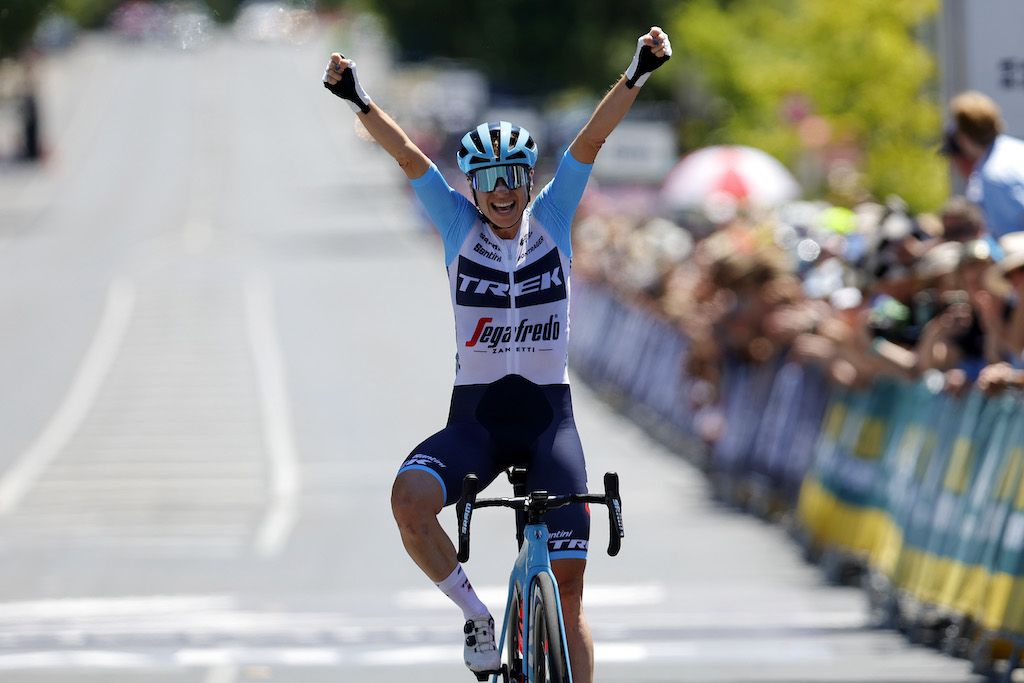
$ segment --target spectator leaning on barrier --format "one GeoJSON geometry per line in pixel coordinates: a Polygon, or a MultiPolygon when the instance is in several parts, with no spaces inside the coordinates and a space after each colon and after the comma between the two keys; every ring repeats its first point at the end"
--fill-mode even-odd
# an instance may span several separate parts
{"type": "Polygon", "coordinates": [[[940,218],[942,226],[942,239],[955,242],[966,242],[983,238],[984,231],[984,221],[983,216],[979,208],[962,196],[958,195],[949,199],[943,207],[940,214],[940,218]]]}
{"type": "Polygon", "coordinates": [[[988,243],[977,240],[969,243],[945,242],[930,249],[923,257],[919,269],[926,287],[915,296],[915,305],[919,310],[919,318],[927,320],[916,348],[918,371],[939,370],[947,373],[947,382],[960,388],[975,380],[985,365],[1002,360],[1001,347],[1005,306],[1000,292],[991,291],[984,276],[986,269],[992,264],[988,243]]]}
{"type": "Polygon", "coordinates": [[[981,371],[977,383],[980,390],[987,395],[995,395],[1009,388],[1024,389],[1024,307],[1024,259],[1024,233],[1014,233],[1006,236],[999,242],[1006,256],[991,270],[992,274],[1008,282],[1013,292],[1011,296],[1014,306],[1007,323],[1004,336],[1004,341],[1010,360],[989,365],[981,371]]]}
{"type": "Polygon", "coordinates": [[[977,91],[968,91],[955,96],[950,103],[950,111],[955,129],[955,142],[964,157],[972,162],[972,169],[968,178],[967,198],[982,208],[988,233],[997,239],[1008,233],[1024,230],[1024,141],[1005,134],[1001,112],[998,106],[991,98],[977,91]]]}
{"type": "Polygon", "coordinates": [[[1011,290],[1010,297],[1012,310],[1007,319],[1004,334],[1004,345],[1009,361],[1017,367],[1024,368],[1024,233],[1016,233],[1005,236],[999,243],[1004,252],[1004,258],[989,272],[1008,283],[1011,290]]]}

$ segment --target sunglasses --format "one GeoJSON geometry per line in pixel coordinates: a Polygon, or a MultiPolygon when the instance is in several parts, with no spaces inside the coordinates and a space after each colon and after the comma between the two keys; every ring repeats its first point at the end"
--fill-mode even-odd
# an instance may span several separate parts
{"type": "Polygon", "coordinates": [[[527,183],[529,178],[529,168],[521,165],[504,165],[479,169],[470,175],[470,181],[474,190],[490,192],[496,188],[498,180],[503,180],[509,190],[515,189],[527,183]]]}

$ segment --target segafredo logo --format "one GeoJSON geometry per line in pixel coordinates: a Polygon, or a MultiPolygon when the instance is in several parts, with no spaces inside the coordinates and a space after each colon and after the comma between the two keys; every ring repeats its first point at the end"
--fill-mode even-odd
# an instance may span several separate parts
{"type": "Polygon", "coordinates": [[[509,308],[514,300],[515,307],[525,307],[566,299],[565,276],[563,272],[557,249],[553,249],[538,260],[516,271],[510,281],[509,274],[503,271],[490,268],[462,256],[458,260],[456,279],[456,304],[473,307],[509,308]]]}
{"type": "Polygon", "coordinates": [[[523,318],[516,326],[506,325],[493,325],[493,318],[487,317],[480,318],[470,339],[465,343],[465,347],[474,347],[480,344],[492,349],[501,344],[548,341],[556,340],[560,338],[561,325],[556,316],[551,314],[547,321],[534,323],[529,318],[523,318]]]}

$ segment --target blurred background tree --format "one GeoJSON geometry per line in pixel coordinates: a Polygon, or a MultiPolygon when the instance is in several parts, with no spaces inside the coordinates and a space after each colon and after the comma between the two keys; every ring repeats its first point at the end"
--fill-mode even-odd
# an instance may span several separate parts
{"type": "Polygon", "coordinates": [[[31,42],[34,30],[48,10],[46,3],[35,0],[4,0],[0,10],[0,59],[19,56],[31,42]]]}
{"type": "Polygon", "coordinates": [[[226,23],[232,21],[242,3],[242,0],[205,0],[213,17],[219,22],[226,23]]]}
{"type": "Polygon", "coordinates": [[[367,4],[383,18],[394,40],[401,59],[415,61],[432,56],[471,61],[487,75],[498,93],[532,96],[545,96],[563,88],[584,86],[602,92],[628,64],[634,50],[636,37],[651,26],[667,20],[669,7],[679,4],[668,0],[589,0],[585,2],[551,2],[547,0],[430,0],[389,0],[367,4]]]}
{"type": "Polygon", "coordinates": [[[122,4],[122,0],[57,0],[48,4],[67,15],[84,28],[98,28],[104,25],[112,11],[122,4]]]}
{"type": "Polygon", "coordinates": [[[678,57],[687,65],[680,97],[685,107],[681,138],[686,149],[724,141],[762,147],[798,171],[809,195],[828,192],[833,199],[852,201],[856,182],[879,198],[898,193],[916,210],[936,209],[949,193],[947,163],[934,152],[941,123],[935,59],[925,44],[939,0],[849,0],[839,3],[810,0],[694,0],[679,7],[669,28],[678,57]],[[865,174],[857,180],[846,170],[858,167],[865,174]]]}
{"type": "MultiPolygon", "coordinates": [[[[946,162],[935,154],[941,116],[931,31],[939,0],[846,0],[840,3],[815,0],[577,0],[552,3],[545,0],[430,0],[282,0],[282,5],[372,11],[382,18],[404,62],[440,57],[467,61],[487,74],[494,94],[552,101],[567,91],[599,97],[630,60],[637,34],[653,24],[663,25],[674,36],[675,60],[647,86],[645,101],[674,100],[682,110],[679,137],[682,152],[717,143],[740,143],[765,149],[795,170],[810,197],[824,195],[843,203],[855,201],[862,190],[880,198],[899,193],[915,210],[933,210],[947,197],[949,180],[946,162]]],[[[61,11],[86,29],[102,26],[122,0],[4,0],[0,12],[0,57],[18,56],[31,42],[33,30],[49,10],[61,11]]],[[[205,0],[216,20],[230,22],[245,0],[205,0]]]]}

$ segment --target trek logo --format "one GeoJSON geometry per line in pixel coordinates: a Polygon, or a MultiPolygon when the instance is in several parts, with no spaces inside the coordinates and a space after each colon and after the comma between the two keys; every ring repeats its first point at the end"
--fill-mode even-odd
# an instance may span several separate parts
{"type": "Polygon", "coordinates": [[[464,306],[475,307],[510,308],[513,303],[517,307],[532,306],[566,299],[567,295],[564,276],[557,249],[551,249],[544,257],[514,272],[511,284],[507,272],[493,269],[459,255],[456,280],[456,304],[464,306]]]}
{"type": "Polygon", "coordinates": [[[500,344],[546,341],[557,340],[560,336],[560,322],[552,314],[545,323],[532,323],[524,317],[517,326],[491,325],[493,319],[489,317],[480,318],[471,338],[465,343],[465,347],[473,347],[479,344],[485,344],[489,348],[494,349],[500,344]]]}
{"type": "Polygon", "coordinates": [[[550,551],[571,550],[577,550],[588,551],[588,541],[583,539],[549,539],[550,551]]]}

